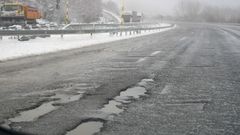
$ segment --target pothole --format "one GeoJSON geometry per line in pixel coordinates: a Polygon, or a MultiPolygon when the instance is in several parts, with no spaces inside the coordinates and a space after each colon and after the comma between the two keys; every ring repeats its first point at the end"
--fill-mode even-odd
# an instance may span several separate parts
{"type": "Polygon", "coordinates": [[[8,119],[12,122],[28,122],[33,121],[42,116],[58,108],[58,107],[51,105],[55,102],[53,101],[51,102],[45,103],[38,107],[34,109],[26,111],[21,112],[20,115],[14,118],[8,119]]]}
{"type": "Polygon", "coordinates": [[[52,98],[56,98],[61,100],[59,100],[54,102],[54,104],[64,104],[72,102],[79,100],[83,96],[84,92],[78,92],[78,94],[74,95],[59,94],[57,94],[52,98]]]}
{"type": "Polygon", "coordinates": [[[105,105],[104,106],[101,110],[103,112],[109,114],[118,114],[124,111],[124,110],[118,107],[119,106],[121,106],[123,104],[119,102],[114,100],[110,100],[112,101],[109,101],[109,103],[105,105]]]}
{"type": "MultiPolygon", "coordinates": [[[[103,108],[100,109],[101,112],[104,113],[104,119],[108,119],[111,116],[118,115],[123,112],[124,112],[124,105],[132,102],[134,98],[135,100],[138,99],[143,96],[146,96],[147,90],[147,88],[146,87],[151,83],[155,81],[151,79],[143,79],[142,81],[138,83],[135,87],[128,88],[127,90],[121,92],[120,95],[115,97],[106,104],[105,104],[103,108]]],[[[74,129],[66,133],[68,134],[65,135],[92,135],[101,131],[101,129],[103,126],[104,122],[100,121],[89,121],[81,124],[77,127],[74,129]]]]}
{"type": "Polygon", "coordinates": [[[103,122],[97,121],[90,121],[83,123],[78,126],[78,127],[71,131],[67,132],[67,134],[65,135],[92,135],[101,131],[101,129],[103,126],[103,122]]]}
{"type": "Polygon", "coordinates": [[[146,86],[155,81],[151,79],[143,79],[142,81],[138,83],[135,87],[129,88],[126,90],[121,92],[119,96],[114,97],[113,100],[111,100],[105,105],[104,106],[101,110],[103,112],[107,114],[119,114],[123,112],[124,110],[124,104],[127,104],[132,102],[132,99],[138,99],[142,96],[146,96],[147,91],[146,86]]]}
{"type": "Polygon", "coordinates": [[[124,104],[131,103],[132,99],[139,99],[141,96],[145,96],[147,91],[146,88],[138,86],[130,88],[125,91],[121,92],[119,96],[115,97],[114,99],[109,101],[108,104],[104,105],[104,107],[99,111],[101,111],[107,114],[119,114],[123,112],[124,111],[123,106],[124,104]]]}
{"type": "Polygon", "coordinates": [[[9,119],[12,122],[28,122],[33,121],[44,115],[53,111],[59,108],[59,104],[60,105],[68,103],[79,100],[82,96],[82,94],[74,95],[57,94],[54,96],[50,98],[54,99],[58,99],[58,100],[45,103],[44,103],[38,107],[34,109],[21,112],[19,116],[9,119]]]}
{"type": "Polygon", "coordinates": [[[44,103],[38,107],[33,109],[20,112],[19,115],[13,118],[11,118],[5,121],[5,123],[1,126],[3,126],[7,128],[11,128],[11,123],[28,122],[34,121],[43,116],[59,108],[61,105],[72,102],[79,100],[83,95],[85,93],[81,92],[79,92],[75,95],[60,94],[56,94],[53,96],[49,98],[53,100],[54,101],[44,103]]]}

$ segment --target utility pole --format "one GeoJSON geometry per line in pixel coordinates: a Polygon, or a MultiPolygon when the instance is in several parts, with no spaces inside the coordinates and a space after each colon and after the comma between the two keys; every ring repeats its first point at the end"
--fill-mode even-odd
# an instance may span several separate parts
{"type": "Polygon", "coordinates": [[[65,24],[68,24],[69,22],[69,0],[65,0],[65,24]]]}
{"type": "Polygon", "coordinates": [[[121,14],[121,24],[124,24],[124,20],[123,16],[125,11],[125,0],[121,0],[121,12],[120,10],[121,14]]]}

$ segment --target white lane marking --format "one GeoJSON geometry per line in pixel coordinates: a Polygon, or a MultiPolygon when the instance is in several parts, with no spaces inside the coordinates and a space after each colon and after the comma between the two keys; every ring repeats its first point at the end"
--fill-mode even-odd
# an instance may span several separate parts
{"type": "Polygon", "coordinates": [[[160,51],[156,51],[154,52],[149,56],[154,56],[162,52],[160,51]]]}
{"type": "Polygon", "coordinates": [[[182,41],[186,39],[186,37],[184,37],[179,40],[182,41]]]}
{"type": "Polygon", "coordinates": [[[138,63],[142,62],[146,60],[145,56],[144,58],[140,58],[137,62],[138,63]]]}
{"type": "Polygon", "coordinates": [[[147,58],[152,57],[162,52],[160,51],[156,51],[151,54],[150,55],[150,56],[141,58],[135,63],[140,63],[146,60],[147,58]]]}
{"type": "Polygon", "coordinates": [[[161,94],[167,94],[171,92],[171,90],[172,86],[170,85],[166,85],[165,87],[161,92],[161,94]]]}

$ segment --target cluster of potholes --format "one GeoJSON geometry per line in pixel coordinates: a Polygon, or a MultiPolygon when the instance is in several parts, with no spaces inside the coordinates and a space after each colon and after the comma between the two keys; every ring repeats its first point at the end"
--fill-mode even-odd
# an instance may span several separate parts
{"type": "Polygon", "coordinates": [[[102,112],[99,114],[101,115],[98,119],[97,117],[89,119],[84,121],[78,126],[72,130],[67,132],[66,135],[80,135],[78,134],[87,135],[92,135],[97,133],[100,132],[104,125],[104,121],[105,123],[108,119],[118,115],[126,110],[126,105],[144,96],[147,96],[147,86],[153,84],[155,80],[151,79],[143,79],[143,80],[136,85],[136,86],[129,88],[124,91],[121,92],[120,95],[119,95],[115,97],[106,104],[98,111],[102,112]],[[104,117],[104,118],[101,117],[103,113],[104,117]]]}
{"type": "MultiPolygon", "coordinates": [[[[82,123],[75,128],[70,131],[67,132],[66,135],[77,135],[81,134],[86,135],[92,135],[96,133],[100,132],[104,125],[104,122],[108,120],[108,119],[120,114],[126,110],[126,105],[142,97],[147,95],[147,87],[155,82],[154,81],[153,79],[143,79],[143,80],[133,87],[131,87],[121,92],[120,93],[119,95],[115,97],[106,104],[100,109],[97,111],[101,113],[100,114],[99,117],[90,118],[87,120],[83,120],[82,123]]],[[[44,103],[38,107],[33,109],[20,112],[18,116],[9,119],[5,121],[5,123],[1,126],[6,128],[11,129],[11,124],[14,123],[27,122],[31,122],[36,120],[42,116],[46,115],[46,114],[58,109],[61,106],[67,103],[73,102],[78,100],[84,96],[85,92],[86,91],[79,91],[73,95],[69,94],[64,94],[60,92],[56,91],[54,95],[50,96],[51,101],[49,102],[44,103]]],[[[90,86],[86,84],[86,88],[90,87],[90,86]]]]}
{"type": "Polygon", "coordinates": [[[43,116],[55,110],[56,110],[65,104],[76,101],[83,97],[86,90],[95,88],[95,85],[94,87],[90,84],[84,83],[79,84],[79,86],[74,86],[82,88],[79,90],[75,90],[73,93],[71,88],[61,88],[53,90],[49,90],[38,92],[29,93],[21,95],[24,97],[31,96],[35,96],[37,95],[41,97],[47,97],[47,102],[42,103],[41,105],[32,109],[27,109],[29,110],[22,111],[15,117],[7,119],[1,126],[5,128],[10,129],[12,128],[11,125],[13,123],[27,122],[31,122],[36,120],[42,116],[43,116]]]}

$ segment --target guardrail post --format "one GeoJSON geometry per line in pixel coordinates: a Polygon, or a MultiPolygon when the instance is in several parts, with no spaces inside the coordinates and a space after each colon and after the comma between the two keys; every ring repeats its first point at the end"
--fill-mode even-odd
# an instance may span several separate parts
{"type": "Polygon", "coordinates": [[[93,27],[93,32],[90,33],[91,37],[92,39],[93,37],[93,33],[97,32],[96,31],[96,25],[94,23],[92,27],[93,27]]]}
{"type": "Polygon", "coordinates": [[[90,34],[92,40],[93,36],[93,33],[92,32],[90,34]]]}
{"type": "Polygon", "coordinates": [[[7,36],[11,36],[8,38],[13,39],[21,38],[21,36],[36,35],[41,35],[45,34],[48,35],[52,35],[56,34],[62,37],[63,39],[64,34],[91,34],[92,37],[94,37],[93,33],[103,32],[107,32],[111,35],[110,36],[114,35],[119,36],[124,36],[124,31],[126,36],[127,35],[140,34],[143,32],[160,31],[165,28],[170,28],[168,27],[161,27],[158,25],[144,25],[140,24],[122,25],[118,24],[110,25],[103,24],[103,25],[82,24],[78,24],[82,27],[78,30],[77,28],[75,31],[75,24],[74,27],[68,30],[42,30],[32,31],[34,30],[14,31],[0,31],[0,40],[5,39],[2,37],[7,36]]]}

